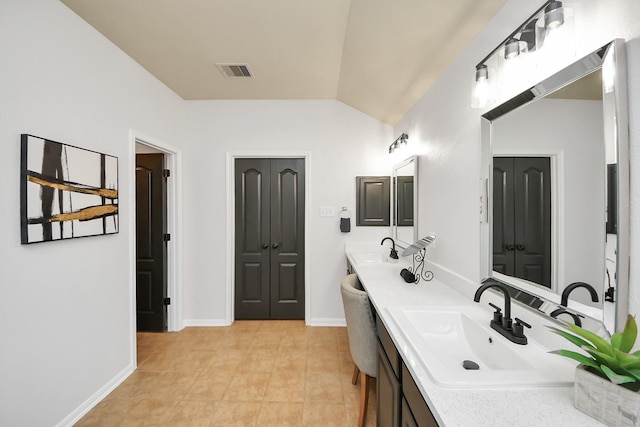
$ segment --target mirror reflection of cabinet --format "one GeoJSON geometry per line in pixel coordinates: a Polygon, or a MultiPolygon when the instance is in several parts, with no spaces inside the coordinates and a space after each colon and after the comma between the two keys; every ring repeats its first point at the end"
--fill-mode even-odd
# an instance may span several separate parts
{"type": "Polygon", "coordinates": [[[398,176],[395,181],[396,195],[396,226],[401,227],[413,227],[414,223],[414,196],[413,198],[414,177],[412,176],[398,176]]]}
{"type": "Polygon", "coordinates": [[[417,227],[415,221],[417,217],[417,205],[418,157],[414,155],[394,166],[393,171],[393,179],[394,183],[393,194],[393,219],[392,236],[398,245],[402,247],[407,247],[417,240],[417,227]]]}

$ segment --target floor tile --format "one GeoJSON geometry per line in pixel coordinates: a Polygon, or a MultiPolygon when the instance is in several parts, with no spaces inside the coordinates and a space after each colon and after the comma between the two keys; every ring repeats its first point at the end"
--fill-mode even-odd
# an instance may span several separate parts
{"type": "Polygon", "coordinates": [[[145,399],[182,399],[188,391],[197,378],[199,374],[178,372],[162,372],[153,382],[147,381],[144,386],[136,392],[135,397],[145,399]]]}
{"type": "MultiPolygon", "coordinates": [[[[138,333],[137,370],[77,423],[77,427],[144,426],[266,426],[353,426],[357,423],[359,407],[360,385],[352,385],[353,362],[349,352],[346,328],[307,327],[303,321],[237,321],[230,327],[191,327],[175,333],[138,333]]],[[[371,386],[366,426],[376,426],[376,399],[375,382],[371,386]]]]}
{"type": "Polygon", "coordinates": [[[215,413],[216,407],[216,402],[194,401],[181,401],[174,408],[168,420],[168,426],[175,427],[208,427],[215,413]]]}
{"type": "Polygon", "coordinates": [[[223,426],[228,427],[243,426],[255,426],[261,405],[261,402],[228,402],[222,401],[216,403],[216,410],[211,422],[210,426],[223,426]]]}
{"type": "Polygon", "coordinates": [[[306,373],[303,371],[276,371],[270,377],[264,397],[263,401],[292,402],[304,402],[305,396],[306,373]]]}
{"type": "Polygon", "coordinates": [[[127,413],[126,425],[134,427],[143,426],[155,426],[164,425],[168,422],[173,410],[179,401],[167,399],[141,399],[134,405],[131,408],[127,413]]]}
{"type": "Polygon", "coordinates": [[[260,402],[263,400],[267,385],[270,378],[271,374],[251,372],[236,372],[224,397],[224,400],[231,401],[239,401],[260,402]]]}
{"type": "Polygon", "coordinates": [[[303,411],[303,403],[281,402],[263,402],[262,406],[261,406],[256,425],[259,427],[297,427],[302,425],[303,411]]]}
{"type": "Polygon", "coordinates": [[[305,391],[305,402],[321,402],[344,403],[344,400],[340,378],[340,374],[331,372],[312,372],[307,373],[305,391]]]}
{"type": "Polygon", "coordinates": [[[86,427],[103,426],[107,427],[114,426],[119,426],[124,424],[127,418],[127,413],[138,401],[134,399],[127,399],[107,398],[102,401],[80,420],[74,427],[86,427]]]}
{"type": "Polygon", "coordinates": [[[223,399],[236,373],[232,371],[220,371],[218,372],[209,372],[201,373],[195,380],[190,388],[184,396],[184,400],[197,400],[214,401],[223,399]]]}
{"type": "Polygon", "coordinates": [[[345,405],[341,403],[334,403],[330,404],[324,403],[305,403],[303,409],[303,426],[334,427],[343,427],[347,426],[347,421],[345,405]]]}

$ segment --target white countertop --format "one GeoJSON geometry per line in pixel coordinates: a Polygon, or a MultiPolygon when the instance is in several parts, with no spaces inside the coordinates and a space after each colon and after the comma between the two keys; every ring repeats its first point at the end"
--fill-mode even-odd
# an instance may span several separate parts
{"type": "MultiPolygon", "coordinates": [[[[345,251],[349,261],[367,292],[379,316],[392,338],[399,352],[440,426],[515,426],[519,427],[549,425],[553,424],[567,426],[603,426],[599,422],[575,409],[573,405],[573,387],[502,388],[498,389],[449,389],[438,386],[416,361],[416,354],[390,316],[387,307],[394,306],[444,306],[474,304],[472,300],[438,280],[437,271],[433,280],[416,284],[406,284],[399,274],[402,268],[410,266],[406,261],[401,260],[396,263],[357,264],[351,254],[355,251],[361,251],[366,247],[361,244],[347,244],[345,251]]],[[[379,245],[371,244],[365,249],[372,252],[381,250],[379,245]]],[[[491,319],[491,311],[487,308],[487,322],[491,319]]]]}

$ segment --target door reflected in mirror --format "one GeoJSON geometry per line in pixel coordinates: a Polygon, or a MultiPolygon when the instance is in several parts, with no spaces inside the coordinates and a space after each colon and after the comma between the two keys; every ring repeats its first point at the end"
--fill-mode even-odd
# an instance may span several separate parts
{"type": "Polygon", "coordinates": [[[620,227],[628,231],[628,202],[623,203],[620,197],[628,201],[628,177],[618,174],[621,167],[628,173],[626,107],[620,100],[625,87],[624,72],[623,42],[618,40],[596,51],[518,96],[483,115],[483,163],[490,172],[488,232],[484,234],[488,251],[485,257],[489,267],[485,277],[492,277],[549,302],[551,312],[561,302],[559,297],[567,286],[575,282],[589,283],[597,290],[599,301],[593,303],[589,292],[579,290],[571,293],[569,307],[576,301],[581,314],[603,321],[610,333],[620,326],[618,321],[626,314],[626,300],[628,292],[628,278],[621,263],[628,264],[628,241],[620,242],[620,227]],[[603,70],[608,62],[612,62],[617,78],[614,83],[603,82],[603,70]]]}

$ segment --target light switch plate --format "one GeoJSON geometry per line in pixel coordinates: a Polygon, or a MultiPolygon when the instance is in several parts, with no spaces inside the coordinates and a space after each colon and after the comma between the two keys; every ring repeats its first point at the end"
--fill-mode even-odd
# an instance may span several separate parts
{"type": "Polygon", "coordinates": [[[335,211],[334,207],[330,207],[325,206],[321,207],[320,208],[320,217],[334,217],[335,215],[335,211]]]}

